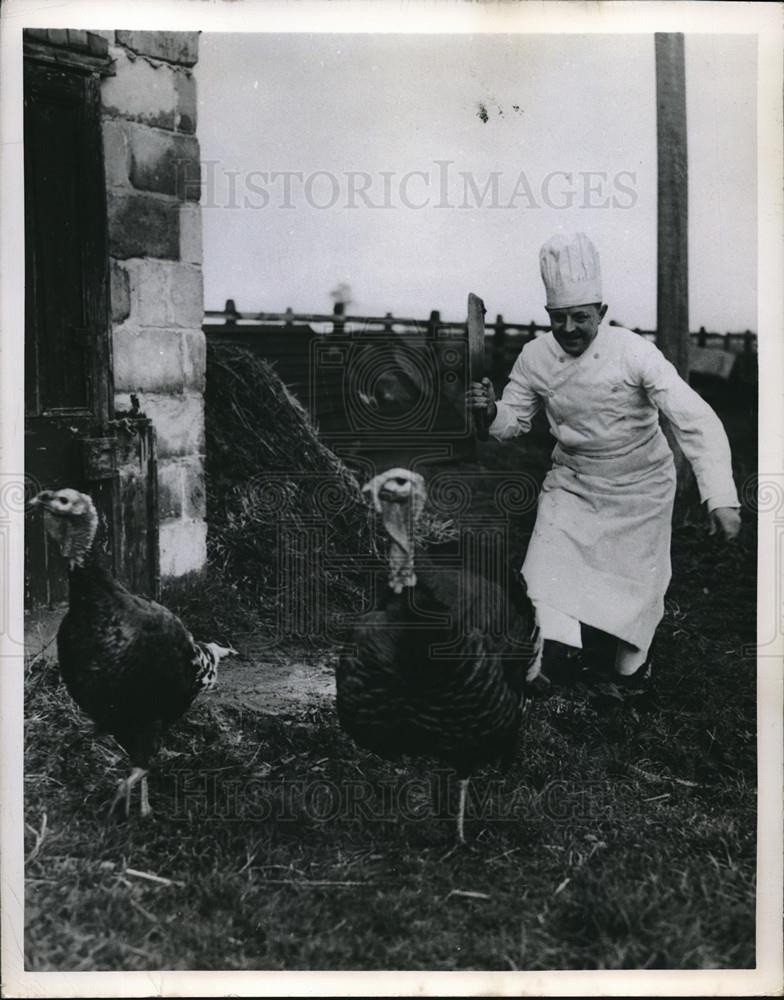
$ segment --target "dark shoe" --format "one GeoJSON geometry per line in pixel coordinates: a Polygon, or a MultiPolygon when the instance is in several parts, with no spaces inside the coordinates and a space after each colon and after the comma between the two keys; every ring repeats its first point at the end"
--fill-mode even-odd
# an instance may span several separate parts
{"type": "Polygon", "coordinates": [[[551,640],[544,640],[541,674],[554,686],[572,686],[580,679],[582,671],[582,661],[579,649],[551,640]]]}
{"type": "Polygon", "coordinates": [[[652,681],[651,661],[646,661],[634,674],[626,676],[615,674],[612,680],[597,683],[592,687],[591,700],[597,709],[629,708],[648,711],[656,707],[657,700],[652,681]]]}
{"type": "Polygon", "coordinates": [[[642,692],[646,691],[651,687],[652,673],[652,666],[649,658],[631,675],[624,675],[616,674],[613,678],[612,682],[621,690],[629,693],[642,692]]]}

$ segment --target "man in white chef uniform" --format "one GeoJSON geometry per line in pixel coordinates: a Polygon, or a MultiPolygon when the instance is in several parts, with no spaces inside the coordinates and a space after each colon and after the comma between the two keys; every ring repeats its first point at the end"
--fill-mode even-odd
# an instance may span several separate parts
{"type": "Polygon", "coordinates": [[[545,641],[545,674],[548,649],[581,648],[586,634],[598,629],[614,638],[614,680],[623,687],[642,687],[650,674],[649,648],[664,611],[664,595],[670,580],[671,521],[676,483],[673,455],[659,424],[659,410],[669,419],[675,437],[694,470],[699,492],[714,525],[730,540],[740,531],[739,501],[732,476],[730,449],[721,421],[656,347],[634,332],[603,322],[608,307],[603,302],[598,254],[587,236],[554,236],[540,250],[540,265],[552,331],[526,344],[516,361],[501,399],[497,401],[489,379],[471,385],[466,397],[470,408],[487,410],[491,436],[503,441],[529,431],[534,414],[543,405],[556,444],[540,496],[536,524],[521,571],[545,641]]]}

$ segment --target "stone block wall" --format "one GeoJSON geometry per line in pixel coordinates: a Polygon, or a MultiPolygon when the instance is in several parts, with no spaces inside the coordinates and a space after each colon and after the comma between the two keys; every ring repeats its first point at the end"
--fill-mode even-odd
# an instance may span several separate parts
{"type": "Polygon", "coordinates": [[[105,31],[117,72],[102,82],[104,153],[106,175],[116,409],[128,410],[132,393],[139,396],[141,410],[154,421],[158,444],[161,576],[176,576],[203,568],[206,560],[206,515],[204,472],[204,395],[206,358],[202,328],[203,306],[199,147],[196,136],[197,100],[193,69],[199,53],[197,32],[105,31]]]}

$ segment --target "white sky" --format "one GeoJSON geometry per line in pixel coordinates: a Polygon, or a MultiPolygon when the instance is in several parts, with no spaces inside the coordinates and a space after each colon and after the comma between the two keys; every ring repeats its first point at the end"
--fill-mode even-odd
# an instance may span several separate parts
{"type": "MultiPolygon", "coordinates": [[[[307,35],[203,33],[200,41],[198,133],[208,186],[203,202],[205,306],[219,309],[230,296],[241,310],[330,311],[330,290],[343,280],[352,286],[352,311],[425,317],[435,307],[448,319],[464,319],[467,291],[480,293],[490,314],[517,321],[546,320],[537,256],[541,243],[559,229],[587,231],[599,249],[610,316],[630,326],[654,327],[656,291],[656,170],[653,36],[503,35],[307,35]],[[492,188],[480,209],[461,175],[470,174],[480,193],[496,171],[496,207],[490,207],[492,188]],[[300,171],[286,183],[271,172],[300,171]],[[352,170],[370,176],[350,180],[352,170]]],[[[756,69],[754,36],[688,36],[686,49],[689,153],[691,326],[719,330],[756,329],[756,69]]]]}

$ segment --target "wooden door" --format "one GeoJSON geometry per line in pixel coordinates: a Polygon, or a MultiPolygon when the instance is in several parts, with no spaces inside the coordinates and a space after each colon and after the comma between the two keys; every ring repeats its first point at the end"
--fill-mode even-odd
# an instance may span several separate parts
{"type": "MultiPolygon", "coordinates": [[[[151,553],[157,558],[157,520],[152,524],[149,495],[156,496],[150,470],[154,471],[154,434],[142,416],[123,421],[124,438],[119,447],[123,464],[138,456],[138,476],[132,468],[121,484],[118,475],[118,427],[114,419],[108,286],[107,222],[101,124],[100,78],[95,71],[25,57],[24,106],[26,279],[25,396],[25,470],[39,488],[72,487],[91,494],[99,514],[99,541],[121,579],[127,566],[139,591],[156,592],[158,567],[151,564],[151,553]],[[140,510],[149,515],[143,528],[133,516],[128,529],[140,538],[143,573],[132,535],[122,538],[126,512],[140,510]],[[141,502],[128,494],[133,490],[141,491],[141,502]]],[[[25,587],[28,606],[58,603],[67,599],[67,569],[55,546],[48,543],[40,518],[29,518],[26,527],[25,587]]]]}

